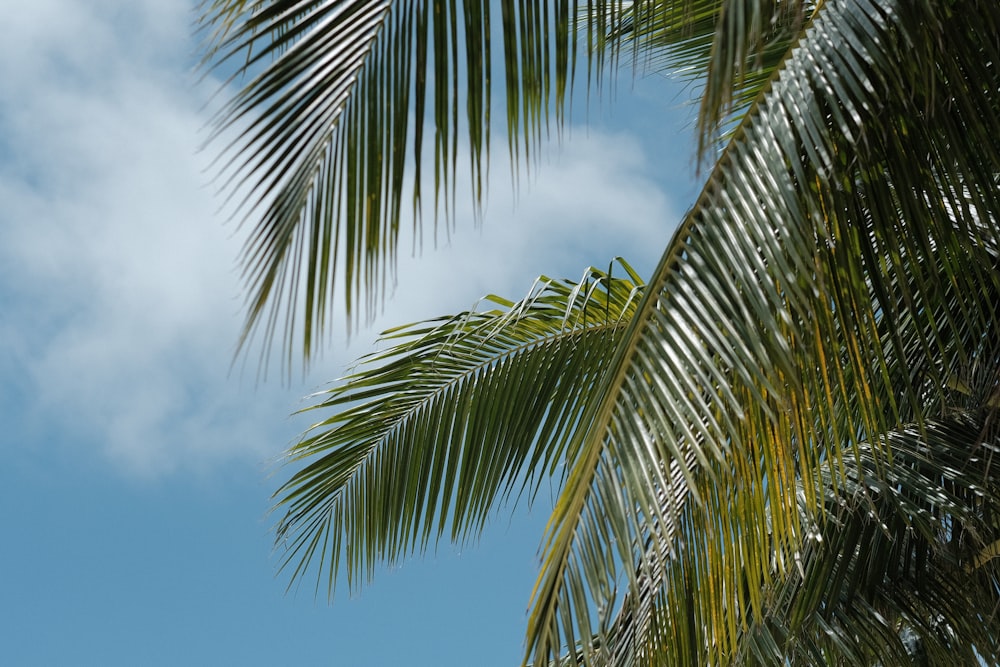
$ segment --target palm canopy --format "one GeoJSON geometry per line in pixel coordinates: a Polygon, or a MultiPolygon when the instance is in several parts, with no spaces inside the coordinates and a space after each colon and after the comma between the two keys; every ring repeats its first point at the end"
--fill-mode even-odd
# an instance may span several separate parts
{"type": "MultiPolygon", "coordinates": [[[[401,344],[332,392],[328,407],[347,410],[319,427],[294,453],[321,454],[279,492],[287,511],[280,527],[300,568],[317,559],[333,568],[344,559],[351,574],[422,547],[450,526],[452,539],[478,529],[497,499],[549,473],[563,484],[544,542],[542,569],[532,601],[526,660],[627,664],[816,663],[887,664],[920,652],[933,662],[997,660],[997,514],[1000,491],[995,465],[1000,303],[998,175],[1000,171],[1000,6],[982,0],[829,0],[817,2],[691,2],[601,3],[606,10],[579,14],[590,35],[562,29],[578,13],[507,1],[501,8],[521,12],[505,62],[536,63],[508,81],[507,106],[513,132],[530,148],[543,127],[546,83],[564,81],[579,39],[598,65],[630,40],[675,67],[689,64],[704,83],[702,126],[707,146],[719,127],[727,141],[698,200],[681,224],[638,302],[613,295],[633,292],[636,280],[590,274],[600,288],[577,290],[565,283],[537,303],[404,329],[401,344]],[[412,422],[379,430],[386,410],[406,405],[412,422]],[[427,391],[436,381],[457,389],[447,411],[427,391]],[[579,309],[605,313],[593,332],[580,325],[579,309]],[[466,365],[461,391],[447,380],[466,365]],[[599,341],[566,347],[554,340],[599,341]]],[[[454,125],[434,122],[444,159],[455,154],[454,125]]],[[[424,3],[380,4],[395,27],[424,3]]],[[[349,161],[312,172],[348,179],[355,164],[349,161]]],[[[371,45],[412,34],[401,28],[374,33],[371,45]]],[[[299,8],[371,6],[379,3],[310,3],[299,8]]],[[[286,32],[301,24],[295,13],[284,13],[286,32]]],[[[342,36],[338,53],[352,53],[353,37],[342,36]]],[[[565,89],[554,86],[557,110],[565,89]]]]}

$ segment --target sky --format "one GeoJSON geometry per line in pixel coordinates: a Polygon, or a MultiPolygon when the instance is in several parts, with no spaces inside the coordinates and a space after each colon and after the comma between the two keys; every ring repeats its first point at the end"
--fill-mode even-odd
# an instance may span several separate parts
{"type": "Polygon", "coordinates": [[[514,193],[503,148],[494,152],[488,205],[480,228],[460,190],[455,233],[399,260],[399,280],[377,321],[348,339],[344,326],[309,372],[285,383],[230,368],[244,313],[237,261],[242,232],[226,220],[206,169],[213,150],[202,151],[210,97],[220,84],[196,73],[195,0],[36,0],[4,14],[0,56],[0,494],[0,665],[484,665],[518,665],[523,654],[527,606],[538,569],[538,549],[546,518],[543,508],[518,507],[498,514],[474,545],[441,544],[437,551],[379,572],[374,582],[354,595],[342,587],[331,605],[307,584],[288,593],[272,549],[270,496],[289,472],[280,457],[316,416],[291,416],[370,348],[379,329],[467,309],[488,292],[519,299],[539,274],[577,279],[589,264],[604,268],[620,254],[647,276],[698,189],[691,155],[693,132],[686,90],[660,75],[624,76],[614,95],[577,107],[566,138],[549,143],[538,169],[514,193]]]}

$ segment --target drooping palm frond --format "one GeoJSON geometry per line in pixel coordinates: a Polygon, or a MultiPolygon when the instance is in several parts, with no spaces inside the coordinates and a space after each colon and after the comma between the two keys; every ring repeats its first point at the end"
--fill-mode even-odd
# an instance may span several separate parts
{"type": "Polygon", "coordinates": [[[796,570],[814,526],[824,526],[826,489],[846,486],[847,460],[860,460],[866,442],[873,474],[886,480],[895,462],[887,435],[912,422],[920,433],[929,419],[920,406],[944,406],[950,376],[973,360],[978,345],[997,339],[1000,316],[994,306],[1000,275],[993,252],[998,230],[1000,154],[1000,8],[989,2],[826,1],[819,6],[800,39],[736,133],[650,282],[646,298],[570,448],[572,469],[552,519],[529,626],[529,657],[538,665],[556,659],[563,647],[577,647],[584,661],[601,652],[595,629],[606,625],[608,593],[623,576],[635,596],[644,580],[662,580],[663,605],[683,623],[652,623],[681,664],[723,664],[734,660],[750,622],[765,615],[771,582],[796,570]],[[690,482],[682,507],[662,506],[662,490],[670,487],[678,469],[690,482]]]}
{"type": "MultiPolygon", "coordinates": [[[[561,124],[576,62],[576,32],[570,31],[576,0],[543,3],[503,0],[498,19],[495,4],[485,0],[206,0],[201,21],[209,61],[250,80],[219,112],[211,141],[236,130],[237,137],[221,151],[226,190],[239,199],[239,211],[254,223],[242,257],[250,293],[244,343],[261,326],[266,348],[281,328],[288,364],[300,340],[306,362],[320,343],[329,322],[337,272],[341,270],[346,310],[357,313],[359,300],[371,310],[390,278],[401,225],[409,217],[404,200],[408,193],[413,196],[412,216],[418,226],[426,178],[422,164],[431,160],[433,208],[447,216],[454,204],[459,144],[467,144],[473,201],[483,198],[493,112],[495,60],[502,60],[506,117],[511,152],[527,158],[547,130],[550,110],[561,124]]],[[[611,20],[600,13],[593,20],[611,20]]]]}
{"type": "Polygon", "coordinates": [[[278,527],[278,543],[286,545],[285,564],[294,567],[293,581],[317,564],[317,587],[324,580],[331,595],[342,563],[351,585],[369,578],[379,563],[391,563],[447,534],[455,541],[477,534],[493,508],[517,488],[533,494],[541,481],[559,473],[565,444],[589,398],[587,388],[597,384],[641,293],[637,274],[621,260],[622,277],[592,269],[577,283],[540,278],[527,297],[515,304],[495,296],[486,301],[497,308],[402,327],[383,334],[390,348],[362,359],[359,369],[331,390],[312,408],[337,413],[319,424],[290,453],[291,461],[311,461],[276,493],[283,514],[278,527]]]}
{"type": "MultiPolygon", "coordinates": [[[[926,400],[903,407],[903,419],[912,423],[888,435],[877,450],[891,452],[893,462],[880,473],[870,443],[859,443],[858,457],[844,457],[844,475],[839,479],[824,471],[824,518],[832,521],[823,529],[803,506],[802,533],[810,536],[797,558],[797,567],[777,576],[764,600],[766,622],[751,620],[751,630],[741,636],[736,664],[840,664],[876,664],[875,655],[881,656],[881,664],[902,664],[901,652],[919,644],[923,652],[949,657],[930,664],[977,664],[970,652],[986,657],[995,654],[996,618],[987,612],[999,604],[1000,589],[994,569],[979,570],[998,554],[996,506],[1000,493],[996,453],[996,412],[1000,407],[1000,340],[994,325],[1000,318],[1000,291],[989,289],[968,300],[947,277],[949,263],[958,272],[974,266],[1000,268],[1000,255],[994,239],[986,237],[960,262],[936,253],[921,256],[899,247],[900,261],[909,267],[900,287],[870,298],[892,315],[881,318],[878,327],[888,357],[905,350],[906,358],[888,360],[892,384],[917,387],[926,400]],[[876,544],[866,536],[873,531],[885,531],[887,543],[907,544],[911,551],[891,552],[909,565],[930,566],[933,571],[900,579],[903,565],[879,556],[875,565],[853,570],[850,596],[842,591],[843,580],[828,591],[830,570],[876,554],[876,544]],[[927,332],[933,321],[953,317],[963,303],[977,303],[980,321],[963,314],[971,325],[954,328],[942,348],[928,345],[927,332]],[[906,317],[899,317],[919,285],[925,286],[923,304],[912,304],[906,317]],[[955,598],[947,605],[916,604],[937,595],[955,598]],[[944,391],[930,387],[945,377],[944,391]],[[798,576],[804,566],[813,577],[798,576]],[[873,519],[889,511],[894,518],[873,519]],[[855,598],[861,584],[868,593],[855,598]],[[962,554],[952,551],[961,542],[962,554]]],[[[640,575],[605,637],[594,637],[598,651],[588,664],[685,664],[691,657],[677,646],[676,626],[687,621],[670,613],[663,578],[640,575]]],[[[660,555],[669,569],[691,567],[677,548],[660,555]]],[[[685,497],[681,489],[659,499],[664,504],[685,497]]],[[[699,594],[696,589],[687,588],[689,606],[699,594]]],[[[653,548],[653,539],[646,538],[642,548],[653,548]]]]}
{"type": "Polygon", "coordinates": [[[758,92],[814,4],[806,1],[650,0],[608,2],[500,0],[204,0],[201,22],[207,62],[248,82],[217,114],[210,141],[225,141],[219,160],[223,189],[238,203],[236,215],[253,226],[243,251],[244,276],[249,289],[243,347],[259,332],[264,356],[279,333],[289,367],[299,344],[306,364],[328,333],[337,279],[348,314],[373,310],[391,280],[401,225],[412,217],[418,239],[423,199],[433,200],[434,216],[454,211],[460,152],[467,152],[472,201],[484,198],[491,130],[498,114],[506,119],[507,144],[515,165],[531,161],[551,124],[561,126],[570,104],[573,82],[583,69],[589,81],[614,74],[621,50],[628,48],[634,60],[710,76],[701,124],[704,138],[713,135],[734,98],[738,108],[758,92]],[[504,114],[493,112],[493,96],[502,90],[504,114]],[[639,54],[670,53],[664,60],[639,54]]]}
{"type": "MultiPolygon", "coordinates": [[[[916,659],[918,653],[932,664],[994,664],[999,660],[997,639],[1000,622],[1000,569],[979,558],[985,543],[995,539],[1000,501],[1000,460],[996,428],[988,426],[993,413],[981,410],[974,413],[957,412],[920,430],[912,426],[889,434],[886,445],[893,449],[894,463],[887,475],[878,474],[872,449],[862,444],[859,457],[845,459],[846,473],[836,486],[828,482],[825,504],[828,521],[805,545],[798,566],[778,575],[764,594],[766,614],[750,621],[732,665],[847,664],[929,664],[916,659]]],[[[671,608],[663,587],[643,580],[638,600],[627,598],[600,651],[600,659],[587,664],[630,665],[684,664],[686,656],[673,641],[671,626],[688,623],[671,608]]],[[[804,512],[804,530],[813,531],[815,526],[804,512]]]]}
{"type": "Polygon", "coordinates": [[[636,44],[630,51],[637,67],[670,72],[700,89],[700,107],[698,117],[699,157],[704,158],[708,148],[730,135],[751,104],[766,86],[820,3],[804,0],[766,0],[688,3],[639,1],[631,4],[631,12],[621,12],[621,20],[608,38],[636,44]]]}
{"type": "MultiPolygon", "coordinates": [[[[569,660],[599,660],[615,629],[611,617],[621,577],[636,600],[656,581],[658,600],[634,637],[637,646],[656,646],[663,664],[721,663],[745,654],[747,637],[791,641],[779,622],[780,638],[752,631],[774,608],[772,594],[800,573],[815,533],[838,539],[837,525],[862,526],[855,515],[841,524],[826,522],[829,497],[849,498],[879,517],[890,493],[850,495],[853,468],[885,486],[900,478],[892,433],[915,432],[909,448],[928,442],[935,410],[947,407],[949,391],[970,390],[968,379],[992,362],[980,350],[995,343],[997,277],[996,248],[998,148],[998,9],[986,2],[829,1],[822,3],[740,127],[655,275],[651,292],[602,381],[587,383],[588,403],[563,425],[584,427],[566,451],[574,465],[550,528],[545,570],[536,591],[529,650],[540,664],[573,646],[569,660]]],[[[389,497],[413,499],[395,519],[376,511],[380,528],[368,535],[368,552],[344,557],[355,570],[402,552],[444,530],[445,497],[429,475],[389,497]],[[417,507],[428,507],[437,520],[424,524],[417,507]]],[[[322,518],[325,479],[342,479],[350,465],[300,479],[287,497],[300,529],[291,546],[308,557],[341,544],[322,518]]],[[[864,659],[843,640],[824,643],[807,633],[799,641],[809,655],[864,659]]],[[[883,597],[911,629],[923,616],[883,597]]],[[[480,508],[510,486],[481,484],[480,508]]],[[[842,639],[857,634],[858,617],[837,619],[842,639]]],[[[750,648],[760,661],[776,654],[770,644],[750,648]]],[[[892,655],[893,637],[886,629],[880,646],[892,655]]],[[[974,562],[986,561],[994,542],[980,550],[974,562]]],[[[512,444],[503,437],[492,444],[504,453],[512,444]]],[[[812,614],[817,628],[831,620],[812,614]]]]}

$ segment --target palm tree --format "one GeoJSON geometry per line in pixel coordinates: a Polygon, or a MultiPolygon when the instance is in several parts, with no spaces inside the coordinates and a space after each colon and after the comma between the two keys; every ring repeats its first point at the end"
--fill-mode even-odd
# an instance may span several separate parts
{"type": "Polygon", "coordinates": [[[473,197],[480,199],[490,144],[491,103],[502,91],[511,153],[528,165],[550,126],[563,120],[575,76],[600,84],[622,61],[681,72],[700,86],[700,156],[713,164],[701,193],[645,282],[623,261],[607,272],[588,270],[579,282],[543,279],[519,302],[490,298],[490,308],[387,331],[390,348],[368,357],[314,407],[327,414],[290,453],[302,466],[278,492],[279,534],[294,579],[313,571],[318,585],[365,581],[379,563],[395,561],[443,537],[464,540],[508,497],[532,498],[541,483],[554,480],[561,490],[547,529],[528,625],[526,662],[589,664],[1000,664],[1000,519],[1000,435],[995,425],[1000,391],[1000,5],[986,0],[649,0],[596,2],[487,0],[213,0],[204,11],[209,53],[218,62],[245,56],[238,69],[253,77],[219,116],[220,131],[239,123],[242,132],[227,154],[232,181],[251,185],[245,207],[256,223],[245,257],[252,292],[246,338],[261,326],[266,345],[282,326],[287,361],[299,344],[306,362],[324,334],[338,261],[348,305],[375,300],[391,269],[405,196],[424,197],[421,161],[432,160],[434,209],[447,218],[453,208],[460,132],[469,146],[473,197]],[[493,82],[494,59],[503,62],[503,84],[493,82]]]}

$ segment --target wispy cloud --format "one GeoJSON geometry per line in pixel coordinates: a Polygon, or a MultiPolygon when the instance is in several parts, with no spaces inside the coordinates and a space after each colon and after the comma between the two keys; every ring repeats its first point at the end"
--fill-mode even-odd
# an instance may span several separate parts
{"type": "MultiPolygon", "coordinates": [[[[206,159],[195,151],[206,116],[199,109],[209,93],[189,75],[191,9],[187,4],[132,0],[43,0],[13,14],[12,38],[0,44],[0,235],[0,374],[17,374],[24,409],[4,418],[39,423],[76,456],[100,457],[126,474],[153,476],[184,470],[207,470],[237,460],[259,461],[277,455],[299,427],[284,420],[303,387],[255,386],[227,374],[242,317],[236,257],[241,243],[232,226],[223,226],[204,171],[206,159]]],[[[426,244],[421,257],[400,257],[400,280],[375,328],[464,309],[489,291],[520,297],[539,273],[576,278],[588,264],[603,265],[619,253],[649,269],[668,238],[677,213],[646,174],[648,165],[637,138],[577,130],[521,187],[516,203],[503,156],[497,153],[485,226],[473,229],[471,210],[460,206],[456,233],[426,244]]],[[[309,387],[340,374],[348,357],[363,353],[372,333],[359,334],[346,352],[342,340],[305,382],[309,387]]],[[[5,446],[31,447],[39,444],[16,442],[5,446]]]]}

